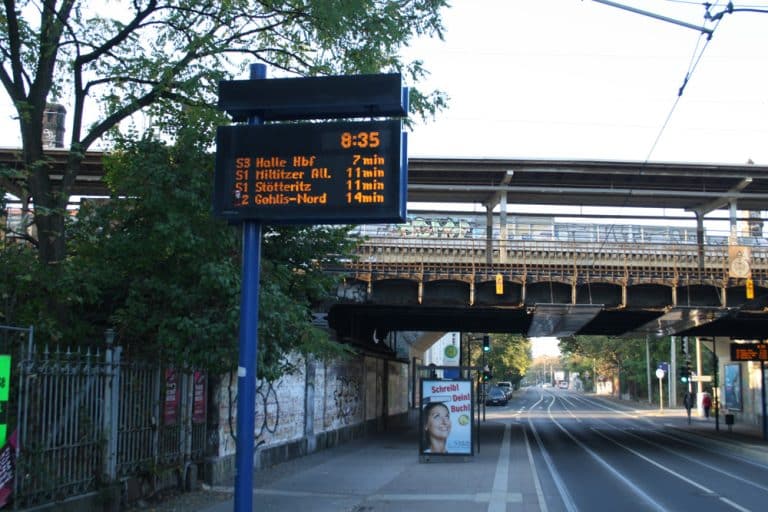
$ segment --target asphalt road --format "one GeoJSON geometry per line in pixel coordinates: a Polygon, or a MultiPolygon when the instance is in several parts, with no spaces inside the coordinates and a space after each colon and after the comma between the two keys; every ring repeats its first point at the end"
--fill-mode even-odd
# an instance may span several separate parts
{"type": "Polygon", "coordinates": [[[768,508],[768,467],[758,453],[740,453],[706,437],[693,436],[653,410],[635,410],[594,397],[556,389],[530,388],[518,395],[507,407],[494,410],[492,419],[505,422],[509,417],[512,439],[530,446],[529,461],[534,477],[540,511],[608,510],[633,511],[759,511],[768,508]]]}

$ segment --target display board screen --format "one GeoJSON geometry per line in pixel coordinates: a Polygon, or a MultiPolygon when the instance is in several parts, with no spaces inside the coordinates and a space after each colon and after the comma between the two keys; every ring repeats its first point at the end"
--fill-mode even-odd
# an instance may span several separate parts
{"type": "Polygon", "coordinates": [[[768,344],[748,343],[731,343],[731,361],[768,361],[768,344]]]}
{"type": "Polygon", "coordinates": [[[401,120],[386,121],[220,126],[217,135],[217,148],[213,214],[231,220],[255,219],[273,223],[338,224],[353,223],[404,222],[406,213],[406,162],[401,120]]]}

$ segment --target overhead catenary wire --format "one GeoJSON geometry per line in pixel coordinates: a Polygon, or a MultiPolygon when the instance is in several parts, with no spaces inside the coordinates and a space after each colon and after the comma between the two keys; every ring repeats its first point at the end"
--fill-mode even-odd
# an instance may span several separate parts
{"type": "MultiPolygon", "coordinates": [[[[656,137],[653,142],[645,159],[646,164],[649,161],[664,133],[683,95],[688,84],[711,41],[714,33],[722,20],[722,17],[716,21],[715,25],[706,36],[706,41],[699,51],[702,37],[706,35],[702,33],[698,39],[695,47],[687,70],[685,76],[671,107],[656,137]]],[[[707,3],[705,19],[708,17],[710,7],[707,3]]]]}
{"type": "MultiPolygon", "coordinates": [[[[649,162],[671,119],[689,82],[710,42],[714,33],[722,19],[722,13],[718,13],[714,27],[710,29],[690,24],[664,16],[658,15],[605,0],[594,0],[594,1],[665,21],[689,28],[700,30],[700,34],[693,52],[682,84],[679,89],[674,101],[661,126],[645,158],[642,166],[637,172],[637,176],[641,176],[643,172],[643,166],[649,162]],[[702,37],[706,38],[704,45],[700,48],[702,37]]],[[[714,20],[710,13],[710,8],[714,7],[718,2],[713,5],[705,3],[705,23],[714,20]]],[[[629,190],[625,196],[621,208],[626,207],[633,190],[629,190]]],[[[724,11],[733,11],[733,5],[730,1],[724,11]]],[[[613,230],[615,223],[609,227],[609,234],[613,230]]],[[[599,250],[603,247],[608,240],[607,236],[599,250]]]]}

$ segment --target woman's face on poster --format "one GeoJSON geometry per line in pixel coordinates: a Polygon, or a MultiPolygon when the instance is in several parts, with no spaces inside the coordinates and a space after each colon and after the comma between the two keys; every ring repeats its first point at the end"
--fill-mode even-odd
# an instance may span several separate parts
{"type": "Polygon", "coordinates": [[[437,439],[446,440],[451,430],[451,423],[448,409],[444,406],[438,406],[431,409],[428,414],[427,422],[425,428],[430,437],[437,439]]]}

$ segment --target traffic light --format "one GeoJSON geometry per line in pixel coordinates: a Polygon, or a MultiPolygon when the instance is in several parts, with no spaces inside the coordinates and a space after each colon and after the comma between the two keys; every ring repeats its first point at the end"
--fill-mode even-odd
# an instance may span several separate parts
{"type": "Polygon", "coordinates": [[[493,377],[492,372],[490,365],[485,365],[483,369],[482,379],[485,383],[486,382],[490,381],[493,377]]]}
{"type": "Polygon", "coordinates": [[[680,381],[683,383],[687,383],[691,381],[692,372],[691,363],[690,361],[686,361],[685,365],[680,368],[680,381]]]}
{"type": "Polygon", "coordinates": [[[488,335],[484,335],[483,338],[483,352],[490,352],[490,336],[488,335]]]}

